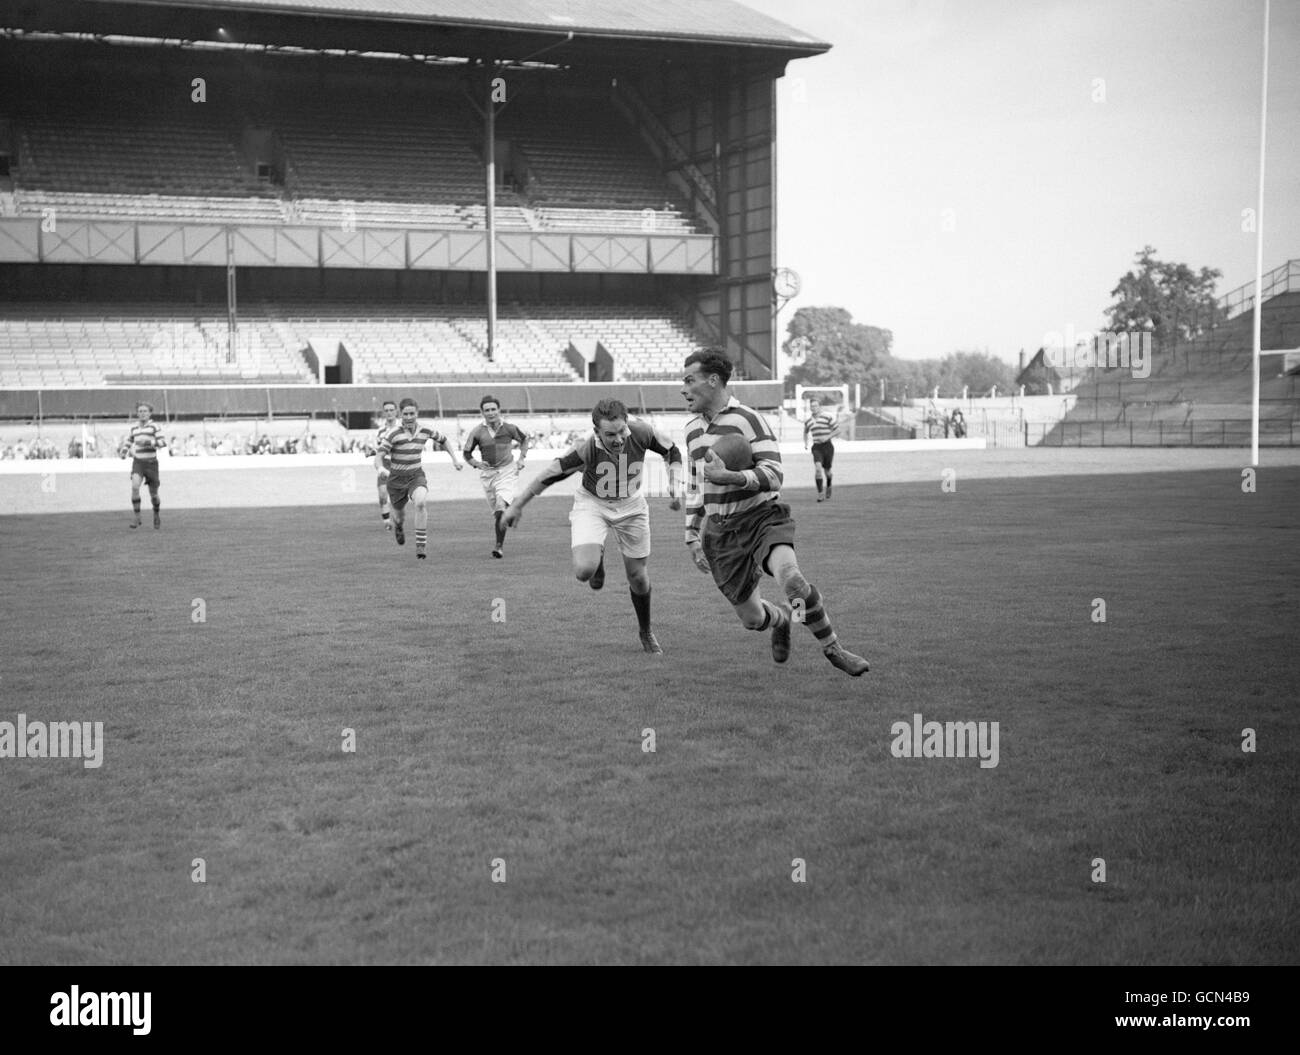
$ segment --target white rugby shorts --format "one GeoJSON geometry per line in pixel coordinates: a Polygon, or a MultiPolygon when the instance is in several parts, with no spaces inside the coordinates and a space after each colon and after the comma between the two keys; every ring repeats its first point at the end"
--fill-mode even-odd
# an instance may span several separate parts
{"type": "Polygon", "coordinates": [[[513,460],[502,467],[480,470],[480,481],[483,487],[486,499],[493,512],[501,510],[514,501],[516,486],[519,474],[517,461],[513,460]]]}
{"type": "Polygon", "coordinates": [[[616,536],[621,553],[627,558],[644,558],[650,555],[651,541],[648,504],[643,496],[618,500],[606,500],[597,498],[580,486],[575,494],[573,507],[570,514],[573,548],[583,545],[604,545],[611,530],[616,536]]]}

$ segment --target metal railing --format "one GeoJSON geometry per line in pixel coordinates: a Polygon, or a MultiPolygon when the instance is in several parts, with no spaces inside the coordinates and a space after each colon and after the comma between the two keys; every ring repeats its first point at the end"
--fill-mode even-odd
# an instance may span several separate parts
{"type": "MultiPolygon", "coordinates": [[[[1250,447],[1252,440],[1250,419],[1189,420],[1184,426],[1163,421],[1147,424],[1107,421],[1064,421],[1054,424],[1024,425],[1024,446],[1057,447],[1250,447]]],[[[1300,436],[1294,420],[1266,420],[1260,421],[1260,446],[1296,447],[1300,436]]]]}
{"type": "MultiPolygon", "coordinates": [[[[1261,283],[1264,300],[1287,292],[1300,291],[1300,259],[1292,259],[1264,274],[1261,283]]],[[[1253,280],[1217,298],[1216,305],[1220,313],[1218,322],[1226,321],[1254,307],[1255,300],[1254,291],[1255,284],[1253,280]]]]}

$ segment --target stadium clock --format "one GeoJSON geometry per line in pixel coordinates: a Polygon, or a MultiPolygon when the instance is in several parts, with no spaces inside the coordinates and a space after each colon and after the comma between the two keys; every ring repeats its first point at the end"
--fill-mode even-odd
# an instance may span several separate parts
{"type": "Polygon", "coordinates": [[[773,277],[773,288],[777,297],[783,300],[788,300],[798,295],[801,287],[800,277],[797,272],[789,268],[782,267],[775,270],[773,277]]]}

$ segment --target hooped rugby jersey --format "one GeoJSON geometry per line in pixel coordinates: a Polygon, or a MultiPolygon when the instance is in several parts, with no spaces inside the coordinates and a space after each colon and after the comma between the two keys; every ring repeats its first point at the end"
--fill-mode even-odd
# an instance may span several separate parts
{"type": "Polygon", "coordinates": [[[157,460],[157,450],[167,446],[162,430],[156,423],[151,420],[143,424],[137,422],[133,424],[128,434],[125,444],[130,450],[133,458],[145,462],[157,460]]]}
{"type": "Polygon", "coordinates": [[[838,432],[838,419],[829,412],[823,411],[809,417],[804,426],[805,439],[808,439],[810,434],[812,443],[819,444],[830,441],[838,432]]]}
{"type": "Polygon", "coordinates": [[[687,423],[686,434],[688,470],[685,510],[686,516],[685,535],[687,544],[698,541],[705,516],[730,516],[751,510],[766,502],[777,500],[783,480],[783,470],[777,439],[764,419],[757,411],[743,405],[734,397],[710,419],[698,414],[687,423]],[[719,436],[728,433],[740,434],[749,442],[755,463],[752,469],[744,470],[745,484],[712,484],[704,477],[701,464],[707,450],[719,436]]]}
{"type": "Polygon", "coordinates": [[[428,426],[417,422],[414,429],[409,429],[402,423],[384,432],[379,443],[379,451],[386,456],[393,475],[399,475],[419,471],[422,466],[422,452],[428,441],[439,447],[446,441],[442,434],[428,426]]]}

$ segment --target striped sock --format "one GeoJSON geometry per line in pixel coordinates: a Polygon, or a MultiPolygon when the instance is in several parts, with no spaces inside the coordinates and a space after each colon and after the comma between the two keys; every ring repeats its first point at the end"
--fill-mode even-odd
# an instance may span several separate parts
{"type": "Polygon", "coordinates": [[[416,548],[424,548],[427,540],[427,529],[416,529],[414,533],[416,548]]]}
{"type": "Polygon", "coordinates": [[[762,602],[765,614],[764,622],[758,627],[753,628],[757,631],[764,631],[774,627],[779,627],[789,619],[779,607],[764,599],[762,602]]]}
{"type": "Polygon", "coordinates": [[[814,634],[823,650],[837,644],[837,638],[823,606],[822,597],[816,587],[810,584],[808,594],[804,601],[804,622],[814,634]]]}
{"type": "Polygon", "coordinates": [[[141,510],[141,500],[138,498],[132,498],[132,506],[135,513],[139,514],[141,510]]]}

